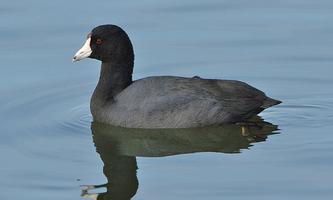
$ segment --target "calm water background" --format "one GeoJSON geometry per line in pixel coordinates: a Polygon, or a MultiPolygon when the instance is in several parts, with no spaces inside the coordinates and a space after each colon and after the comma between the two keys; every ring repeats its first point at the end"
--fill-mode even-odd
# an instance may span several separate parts
{"type": "Polygon", "coordinates": [[[264,119],[280,127],[280,134],[270,136],[266,142],[257,143],[248,150],[242,150],[240,154],[200,153],[157,158],[137,158],[139,187],[134,199],[227,199],[231,200],[250,199],[333,199],[333,77],[333,36],[333,0],[284,0],[280,1],[254,0],[221,1],[217,0],[200,1],[196,0],[156,2],[152,0],[134,1],[83,1],[71,2],[62,0],[56,1],[0,1],[0,114],[1,128],[0,153],[0,199],[46,199],[81,199],[79,184],[104,184],[103,164],[94,146],[90,128],[92,118],[89,111],[89,100],[98,78],[100,64],[92,59],[72,64],[71,57],[82,44],[86,34],[96,25],[108,23],[118,24],[126,30],[131,38],[135,49],[135,79],[153,75],[201,76],[207,78],[219,78],[243,80],[264,91],[270,96],[282,100],[283,104],[268,110],[261,114],[264,119]]]}

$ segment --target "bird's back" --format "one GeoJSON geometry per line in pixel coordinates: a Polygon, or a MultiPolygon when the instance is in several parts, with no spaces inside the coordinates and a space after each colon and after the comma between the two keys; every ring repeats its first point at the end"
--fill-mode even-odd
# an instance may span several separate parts
{"type": "Polygon", "coordinates": [[[94,120],[102,122],[125,127],[146,128],[179,128],[198,127],[216,125],[244,120],[260,112],[266,108],[279,103],[280,102],[269,98],[262,92],[240,81],[207,79],[202,79],[197,77],[189,78],[166,76],[160,76],[158,77],[150,77],[138,80],[134,82],[117,95],[111,103],[104,105],[104,108],[94,115],[94,120]]]}

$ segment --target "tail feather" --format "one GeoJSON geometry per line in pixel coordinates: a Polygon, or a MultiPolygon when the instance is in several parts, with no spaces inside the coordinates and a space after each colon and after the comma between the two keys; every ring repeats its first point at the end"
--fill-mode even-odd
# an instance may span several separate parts
{"type": "Polygon", "coordinates": [[[264,109],[271,107],[275,105],[277,105],[283,102],[278,100],[277,100],[267,97],[263,102],[262,106],[260,107],[264,109]]]}

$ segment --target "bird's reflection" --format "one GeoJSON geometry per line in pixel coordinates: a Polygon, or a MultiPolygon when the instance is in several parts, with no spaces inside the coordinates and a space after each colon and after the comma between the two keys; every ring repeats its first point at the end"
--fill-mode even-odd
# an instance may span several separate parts
{"type": "Polygon", "coordinates": [[[84,186],[81,197],[100,200],[109,200],[113,199],[124,200],[129,200],[136,194],[138,187],[138,181],[136,173],[137,169],[136,157],[158,157],[199,152],[239,153],[241,149],[245,149],[253,145],[251,143],[265,141],[268,135],[272,134],[277,130],[277,126],[264,121],[259,118],[255,118],[249,122],[236,124],[225,125],[217,127],[194,128],[186,129],[132,129],[116,127],[104,124],[93,122],[91,127],[96,150],[99,154],[104,164],[103,172],[107,178],[108,183],[101,185],[92,185],[84,186]],[[93,189],[105,186],[107,192],[101,193],[90,193],[89,190],[93,189]]]}

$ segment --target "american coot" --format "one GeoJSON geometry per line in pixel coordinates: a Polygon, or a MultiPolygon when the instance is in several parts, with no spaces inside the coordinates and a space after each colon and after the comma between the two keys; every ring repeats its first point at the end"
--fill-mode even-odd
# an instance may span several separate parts
{"type": "Polygon", "coordinates": [[[265,109],[282,102],[268,97],[261,91],[243,82],[232,80],[204,79],[196,76],[192,78],[169,76],[161,76],[149,77],[133,81],[132,77],[134,61],[134,54],[132,44],[126,32],[116,25],[102,25],[93,29],[88,35],[85,43],[81,49],[75,54],[73,61],[81,60],[88,57],[102,61],[99,81],[91,99],[90,106],[94,121],[105,123],[117,126],[136,128],[181,128],[211,126],[227,123],[231,123],[243,121],[259,113],[265,109]]]}

